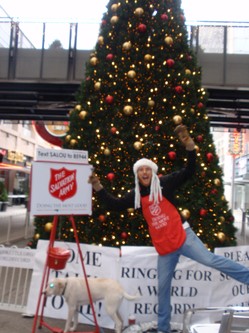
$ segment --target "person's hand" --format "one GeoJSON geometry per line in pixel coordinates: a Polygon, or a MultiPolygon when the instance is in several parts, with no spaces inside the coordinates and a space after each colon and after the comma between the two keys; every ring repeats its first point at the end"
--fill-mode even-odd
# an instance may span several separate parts
{"type": "Polygon", "coordinates": [[[94,172],[89,176],[88,183],[92,184],[92,186],[95,191],[99,191],[103,188],[102,184],[101,184],[99,179],[97,175],[94,172]]]}
{"type": "Polygon", "coordinates": [[[191,138],[186,126],[184,125],[179,125],[175,128],[174,132],[178,135],[179,139],[184,146],[185,146],[186,150],[190,151],[194,150],[195,146],[195,144],[192,138],[191,138]]]}

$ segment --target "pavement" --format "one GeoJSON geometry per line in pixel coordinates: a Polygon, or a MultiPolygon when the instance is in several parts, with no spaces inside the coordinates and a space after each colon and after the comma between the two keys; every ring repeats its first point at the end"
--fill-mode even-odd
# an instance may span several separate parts
{"type": "MultiPolygon", "coordinates": [[[[48,332],[57,333],[62,333],[66,321],[59,319],[47,318],[43,318],[46,324],[50,326],[50,329],[45,326],[39,327],[40,322],[38,318],[37,324],[34,328],[34,318],[26,317],[17,312],[7,311],[0,310],[0,333],[50,333],[48,332]]],[[[78,327],[78,332],[96,332],[96,327],[87,325],[79,324],[78,327]]],[[[101,329],[101,332],[108,333],[114,333],[114,331],[109,329],[101,329]]]]}
{"type": "MultiPolygon", "coordinates": [[[[12,206],[7,208],[7,212],[0,212],[0,244],[7,246],[16,246],[21,248],[26,247],[27,242],[33,235],[33,222],[24,206],[12,206]]],[[[0,310],[0,333],[50,333],[48,332],[57,333],[61,333],[66,321],[60,319],[44,318],[45,323],[47,323],[49,327],[45,326],[39,327],[39,317],[34,328],[34,317],[29,317],[26,315],[19,312],[0,310]]],[[[236,233],[238,245],[245,245],[249,244],[249,223],[246,221],[242,221],[242,212],[238,210],[235,215],[235,225],[238,229],[237,234],[236,233]]],[[[81,332],[96,333],[97,331],[96,327],[87,325],[79,324],[78,329],[78,333],[81,332]]],[[[106,329],[100,329],[100,333],[114,333],[114,330],[106,329]]]]}
{"type": "Polygon", "coordinates": [[[28,239],[32,238],[34,231],[33,219],[31,218],[29,213],[24,205],[14,205],[12,206],[8,206],[6,211],[0,213],[0,244],[8,246],[9,245],[26,246],[28,239]]]}

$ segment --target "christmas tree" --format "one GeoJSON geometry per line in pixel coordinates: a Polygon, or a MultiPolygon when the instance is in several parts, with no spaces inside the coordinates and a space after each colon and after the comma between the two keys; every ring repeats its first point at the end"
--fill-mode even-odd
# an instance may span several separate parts
{"type": "MultiPolygon", "coordinates": [[[[117,196],[122,196],[134,186],[133,164],[142,157],[150,158],[159,166],[159,174],[166,174],[183,167],[186,161],[186,152],[174,132],[177,125],[182,124],[186,125],[196,144],[197,156],[197,168],[196,177],[178,192],[178,207],[183,217],[187,219],[194,230],[210,250],[223,246],[231,246],[236,244],[233,217],[224,196],[222,173],[216,153],[206,109],[207,94],[201,85],[201,71],[198,66],[196,58],[189,45],[185,19],[180,0],[111,0],[108,4],[101,23],[97,43],[86,65],[85,78],[80,87],[74,109],[70,111],[70,128],[65,138],[64,148],[87,150],[89,154],[89,163],[93,165],[105,188],[117,196]]],[[[135,245],[152,245],[146,224],[140,212],[132,209],[119,213],[107,211],[93,193],[93,215],[76,217],[76,221],[80,242],[108,246],[135,245]]],[[[74,241],[71,225],[66,217],[60,224],[60,238],[69,241],[74,241]]],[[[44,234],[44,224],[37,222],[36,235],[44,234]]],[[[49,234],[48,222],[45,232],[49,234]]]]}

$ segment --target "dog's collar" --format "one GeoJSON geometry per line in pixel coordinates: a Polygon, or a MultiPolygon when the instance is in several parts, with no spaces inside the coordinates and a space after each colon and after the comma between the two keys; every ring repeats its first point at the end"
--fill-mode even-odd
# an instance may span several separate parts
{"type": "Polygon", "coordinates": [[[66,290],[67,285],[67,281],[65,284],[65,286],[62,292],[62,297],[64,295],[66,290]]]}

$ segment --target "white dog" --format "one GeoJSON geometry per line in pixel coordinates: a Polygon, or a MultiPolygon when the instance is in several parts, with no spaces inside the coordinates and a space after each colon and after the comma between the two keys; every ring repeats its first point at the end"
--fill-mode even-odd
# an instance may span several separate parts
{"type": "MultiPolygon", "coordinates": [[[[63,295],[68,306],[68,315],[65,327],[64,332],[75,331],[78,323],[78,307],[81,305],[86,305],[90,303],[85,279],[81,277],[70,277],[66,278],[56,278],[50,281],[45,291],[45,296],[59,295],[63,295]],[[73,320],[73,326],[70,326],[73,320]]],[[[133,296],[126,293],[120,284],[116,280],[105,278],[88,278],[88,283],[91,295],[92,301],[104,300],[104,306],[107,313],[115,323],[115,329],[116,333],[121,333],[123,323],[118,311],[118,310],[123,298],[124,298],[130,301],[138,298],[138,294],[133,296]]]]}

